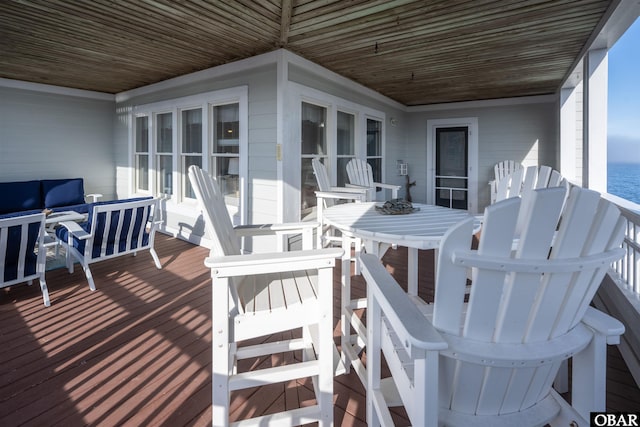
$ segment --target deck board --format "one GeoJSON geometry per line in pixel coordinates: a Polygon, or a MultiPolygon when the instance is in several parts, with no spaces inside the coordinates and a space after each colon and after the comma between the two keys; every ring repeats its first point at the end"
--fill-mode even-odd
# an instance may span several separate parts
{"type": "MultiPolygon", "coordinates": [[[[209,271],[202,265],[208,250],[159,234],[155,244],[164,268],[157,271],[149,254],[141,253],[136,257],[124,257],[95,264],[92,269],[98,291],[91,292],[80,267],[71,275],[63,268],[46,273],[52,304],[48,309],[43,306],[38,286],[22,285],[0,291],[0,425],[132,425],[211,425],[211,419],[211,296],[209,271]]],[[[309,379],[234,392],[230,411],[233,419],[313,404],[312,388],[309,379]]],[[[335,378],[334,415],[337,426],[364,426],[366,415],[364,390],[354,373],[335,378]]],[[[610,410],[636,410],[640,405],[640,391],[633,381],[615,348],[610,348],[608,382],[608,406],[610,410]]],[[[420,287],[423,298],[432,299],[433,288],[431,251],[420,251],[420,287]]],[[[406,283],[406,250],[390,250],[383,260],[400,283],[406,283]]],[[[241,367],[268,366],[279,363],[291,363],[300,354],[284,354],[241,362],[241,367]]],[[[364,287],[361,277],[353,276],[354,293],[364,297],[364,287]]],[[[399,425],[408,424],[401,409],[393,413],[399,425]]],[[[339,305],[334,304],[336,339],[339,333],[339,305]]],[[[334,273],[335,294],[339,295],[339,266],[334,273]]],[[[280,333],[262,340],[275,340],[283,338],[280,333]]]]}

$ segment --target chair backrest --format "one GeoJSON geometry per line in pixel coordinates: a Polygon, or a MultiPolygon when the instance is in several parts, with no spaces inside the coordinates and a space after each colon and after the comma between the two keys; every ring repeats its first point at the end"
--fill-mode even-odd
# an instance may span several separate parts
{"type": "Polygon", "coordinates": [[[188,171],[189,178],[199,204],[204,216],[205,225],[213,241],[212,253],[217,256],[236,255],[241,253],[239,238],[235,232],[224,201],[224,196],[214,178],[197,166],[191,165],[188,171]]]}
{"type": "Polygon", "coordinates": [[[89,259],[101,258],[117,254],[125,254],[154,246],[146,226],[151,220],[153,214],[158,215],[158,200],[149,197],[136,199],[101,202],[91,204],[89,208],[88,226],[91,236],[89,244],[85,245],[84,256],[89,259]]]}
{"type": "Polygon", "coordinates": [[[366,162],[365,160],[354,158],[347,163],[346,170],[350,184],[369,188],[366,197],[367,202],[376,200],[376,188],[371,165],[366,162]]]}
{"type": "MultiPolygon", "coordinates": [[[[325,166],[318,158],[312,158],[312,165],[314,173],[315,174],[318,186],[318,190],[322,192],[327,192],[331,191],[331,185],[330,180],[325,166]]],[[[326,208],[334,205],[334,200],[330,198],[322,198],[326,208]]]]}
{"type": "Polygon", "coordinates": [[[351,184],[356,185],[367,187],[374,187],[374,181],[372,167],[365,160],[354,158],[347,163],[346,169],[349,181],[351,184]]]}
{"type": "Polygon", "coordinates": [[[546,165],[540,166],[530,166],[526,168],[520,168],[498,180],[496,186],[496,197],[495,201],[500,201],[512,197],[525,197],[532,191],[537,189],[564,186],[568,186],[567,180],[563,178],[559,172],[546,165]]]}
{"type": "MultiPolygon", "coordinates": [[[[506,344],[515,351],[517,345],[538,345],[564,335],[581,321],[611,262],[621,257],[624,221],[616,207],[591,190],[573,187],[565,204],[565,188],[559,187],[532,191],[529,204],[524,205],[521,198],[510,198],[486,208],[481,239],[477,251],[469,250],[473,223],[467,220],[448,231],[441,243],[438,264],[433,319],[433,325],[443,334],[474,345],[506,344]],[[513,245],[518,217],[527,218],[514,251],[513,245]],[[471,291],[465,304],[468,267],[473,267],[471,291]]],[[[466,362],[453,356],[442,358],[440,404],[460,412],[475,414],[493,414],[514,412],[529,407],[546,396],[561,363],[514,363],[507,367],[488,363],[484,366],[466,362]]],[[[527,347],[520,354],[530,356],[532,347],[527,347]]]]}
{"type": "Polygon", "coordinates": [[[504,160],[494,165],[494,170],[495,180],[498,181],[506,176],[511,174],[516,171],[523,168],[522,164],[513,160],[504,160]]]}
{"type": "Polygon", "coordinates": [[[319,191],[328,192],[331,188],[330,180],[325,166],[319,159],[313,157],[312,162],[313,171],[316,177],[317,182],[319,191]]]}
{"type": "Polygon", "coordinates": [[[0,220],[0,287],[8,286],[30,280],[39,276],[39,273],[43,273],[46,260],[46,252],[43,247],[44,239],[45,217],[43,213],[29,215],[13,216],[0,220]]]}

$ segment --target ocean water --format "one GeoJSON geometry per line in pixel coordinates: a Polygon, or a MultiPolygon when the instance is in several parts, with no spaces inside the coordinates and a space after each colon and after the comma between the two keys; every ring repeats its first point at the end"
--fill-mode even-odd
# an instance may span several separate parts
{"type": "Polygon", "coordinates": [[[634,202],[640,204],[640,164],[636,163],[609,163],[607,169],[608,189],[608,193],[615,195],[634,202]]]}

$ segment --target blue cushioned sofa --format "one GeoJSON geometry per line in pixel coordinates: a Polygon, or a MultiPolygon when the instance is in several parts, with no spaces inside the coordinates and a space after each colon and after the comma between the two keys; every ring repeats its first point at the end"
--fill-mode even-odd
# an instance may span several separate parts
{"type": "MultiPolygon", "coordinates": [[[[88,213],[89,205],[85,199],[83,178],[71,178],[69,179],[51,179],[0,183],[0,218],[41,212],[45,208],[51,209],[55,211],[67,211],[72,210],[84,214],[88,213]]],[[[93,194],[88,196],[95,200],[101,195],[93,194]]]]}

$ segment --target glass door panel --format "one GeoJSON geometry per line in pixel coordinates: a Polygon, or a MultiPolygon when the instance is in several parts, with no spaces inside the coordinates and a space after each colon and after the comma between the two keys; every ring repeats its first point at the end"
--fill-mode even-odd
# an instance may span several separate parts
{"type": "Polygon", "coordinates": [[[327,151],[326,130],[326,125],[327,109],[323,107],[302,102],[302,112],[301,135],[302,136],[301,147],[302,156],[301,163],[301,213],[302,219],[313,212],[317,203],[315,193],[318,190],[316,178],[313,172],[312,163],[313,158],[319,158],[326,164],[327,151]]]}
{"type": "Polygon", "coordinates": [[[437,205],[459,209],[467,209],[468,193],[468,127],[456,127],[454,128],[436,128],[436,192],[435,203],[437,205]]]}

